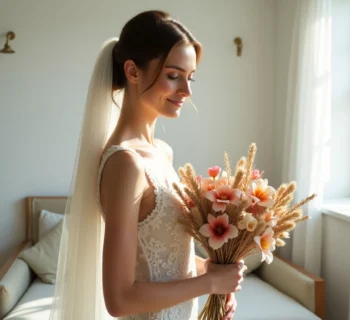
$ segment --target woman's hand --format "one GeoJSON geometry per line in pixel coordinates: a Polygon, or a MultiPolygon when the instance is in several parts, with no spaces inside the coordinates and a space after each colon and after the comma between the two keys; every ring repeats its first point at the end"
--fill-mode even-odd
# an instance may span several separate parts
{"type": "Polygon", "coordinates": [[[212,294],[229,294],[241,290],[241,285],[240,285],[243,280],[243,273],[247,268],[244,264],[243,260],[238,261],[237,263],[224,265],[216,264],[207,259],[205,262],[205,267],[207,275],[210,277],[212,290],[211,291],[212,294]]]}
{"type": "Polygon", "coordinates": [[[223,320],[231,320],[234,315],[235,311],[237,307],[237,301],[236,301],[234,293],[229,293],[231,294],[227,294],[227,299],[225,307],[226,312],[222,319],[223,320]]]}

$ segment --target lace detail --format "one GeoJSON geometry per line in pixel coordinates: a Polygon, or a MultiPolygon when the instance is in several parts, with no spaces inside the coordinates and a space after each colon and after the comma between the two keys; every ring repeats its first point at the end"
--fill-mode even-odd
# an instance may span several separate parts
{"type": "MultiPolygon", "coordinates": [[[[137,257],[135,273],[138,281],[164,282],[190,278],[196,276],[196,271],[194,245],[193,238],[186,234],[181,226],[177,221],[182,209],[182,206],[176,193],[172,187],[172,183],[179,181],[177,174],[170,178],[165,177],[161,169],[161,164],[157,163],[152,160],[144,158],[133,149],[119,146],[112,146],[103,155],[99,171],[98,184],[98,198],[100,202],[100,180],[103,167],[109,156],[119,150],[128,150],[140,156],[143,161],[146,174],[154,188],[156,199],[155,207],[145,220],[138,223],[138,240],[137,257]]],[[[198,303],[197,299],[191,299],[175,306],[156,312],[140,315],[132,315],[120,318],[121,320],[195,320],[198,316],[198,303]]]]}

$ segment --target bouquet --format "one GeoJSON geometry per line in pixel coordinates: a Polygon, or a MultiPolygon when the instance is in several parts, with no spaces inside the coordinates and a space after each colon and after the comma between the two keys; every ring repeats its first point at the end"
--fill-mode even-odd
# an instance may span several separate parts
{"type": "MultiPolygon", "coordinates": [[[[262,260],[269,264],[273,261],[273,253],[276,246],[285,246],[284,238],[289,238],[289,232],[295,228],[297,223],[307,220],[310,216],[303,216],[301,207],[317,195],[312,195],[292,206],[293,194],[296,189],[296,183],[283,184],[276,190],[268,184],[268,180],[262,178],[263,174],[254,167],[257,146],[253,143],[250,147],[248,157],[243,157],[237,162],[234,174],[231,176],[231,165],[227,153],[224,154],[225,168],[220,177],[221,168],[217,166],[208,169],[209,178],[197,176],[191,164],[187,164],[179,169],[181,184],[174,183],[173,186],[184,206],[183,214],[179,220],[186,232],[192,236],[206,251],[211,261],[218,264],[232,264],[251,254],[261,252],[262,260]]],[[[219,320],[225,315],[225,309],[226,295],[211,294],[199,316],[199,320],[219,320]]]]}

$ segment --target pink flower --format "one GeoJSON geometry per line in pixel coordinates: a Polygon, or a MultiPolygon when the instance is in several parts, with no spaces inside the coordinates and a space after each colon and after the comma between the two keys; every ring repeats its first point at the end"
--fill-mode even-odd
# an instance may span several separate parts
{"type": "Polygon", "coordinates": [[[273,187],[267,185],[268,182],[267,179],[260,179],[253,181],[247,193],[250,197],[251,196],[254,201],[258,206],[262,206],[267,208],[271,208],[272,207],[274,203],[274,199],[276,191],[273,187]]]}
{"type": "Polygon", "coordinates": [[[261,236],[256,236],[255,235],[254,240],[262,251],[262,261],[266,260],[266,263],[269,264],[273,261],[273,257],[272,253],[275,249],[275,239],[273,238],[274,232],[271,227],[268,227],[265,231],[261,236]]]}
{"type": "Polygon", "coordinates": [[[257,169],[256,169],[252,171],[252,179],[254,180],[258,180],[260,177],[260,171],[257,169]]]}
{"type": "Polygon", "coordinates": [[[209,176],[215,180],[216,177],[219,176],[220,172],[221,172],[221,168],[218,166],[212,166],[214,167],[210,167],[208,170],[208,172],[209,176]]]}
{"type": "Polygon", "coordinates": [[[206,192],[205,195],[206,198],[213,202],[212,209],[216,212],[220,211],[224,212],[224,211],[229,203],[237,204],[241,200],[243,195],[241,191],[237,189],[232,189],[227,185],[223,185],[214,190],[206,192]]]}
{"type": "Polygon", "coordinates": [[[202,179],[202,175],[198,175],[196,178],[199,183],[201,183],[202,179]]]}
{"type": "Polygon", "coordinates": [[[233,225],[229,223],[229,219],[226,213],[215,218],[212,214],[208,214],[208,224],[204,224],[200,229],[199,232],[205,236],[209,238],[209,244],[215,251],[221,247],[230,239],[234,238],[238,236],[238,229],[233,225]]]}

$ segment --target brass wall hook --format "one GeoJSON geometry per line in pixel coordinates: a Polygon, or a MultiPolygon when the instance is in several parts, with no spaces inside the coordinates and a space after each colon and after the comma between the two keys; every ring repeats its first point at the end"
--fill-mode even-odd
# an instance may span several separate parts
{"type": "Polygon", "coordinates": [[[5,46],[4,47],[0,52],[1,53],[15,53],[15,51],[10,47],[9,42],[9,41],[14,39],[15,37],[15,33],[11,31],[7,33],[5,46]]]}
{"type": "Polygon", "coordinates": [[[243,43],[241,38],[240,37],[236,37],[234,40],[234,42],[237,47],[237,56],[241,56],[242,54],[243,43]]]}

